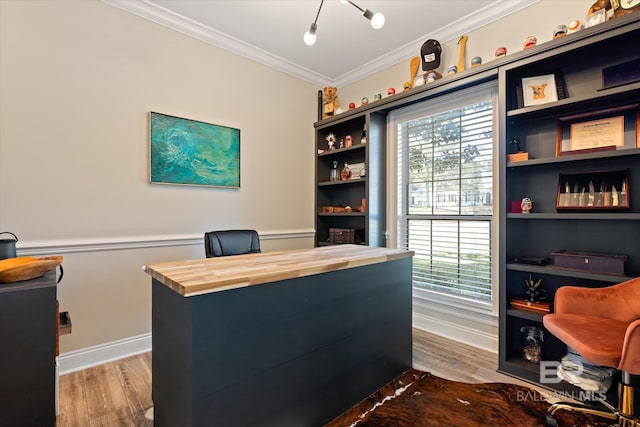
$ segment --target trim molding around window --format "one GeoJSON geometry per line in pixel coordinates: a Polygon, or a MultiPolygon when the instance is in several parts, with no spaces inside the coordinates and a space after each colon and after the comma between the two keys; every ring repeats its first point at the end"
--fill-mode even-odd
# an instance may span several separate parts
{"type": "Polygon", "coordinates": [[[497,162],[495,158],[498,140],[497,105],[497,83],[492,81],[443,95],[391,112],[388,119],[388,172],[387,193],[389,197],[388,224],[388,246],[414,250],[414,296],[416,300],[426,300],[450,306],[455,309],[491,313],[497,313],[497,202],[497,162]]]}

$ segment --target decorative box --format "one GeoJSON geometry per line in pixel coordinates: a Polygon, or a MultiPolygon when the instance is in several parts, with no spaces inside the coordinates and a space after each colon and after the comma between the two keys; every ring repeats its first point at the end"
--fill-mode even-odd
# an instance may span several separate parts
{"type": "Polygon", "coordinates": [[[618,275],[625,276],[625,265],[628,258],[626,255],[618,254],[597,253],[589,252],[582,252],[562,250],[550,254],[553,256],[553,268],[562,269],[602,274],[618,275]]]}
{"type": "Polygon", "coordinates": [[[630,172],[628,168],[623,170],[614,170],[596,171],[568,174],[560,174],[559,177],[556,198],[556,211],[564,211],[585,212],[626,210],[630,209],[630,172]]]}
{"type": "Polygon", "coordinates": [[[329,243],[336,244],[351,243],[351,244],[355,243],[355,229],[347,228],[329,228],[329,243]]]}

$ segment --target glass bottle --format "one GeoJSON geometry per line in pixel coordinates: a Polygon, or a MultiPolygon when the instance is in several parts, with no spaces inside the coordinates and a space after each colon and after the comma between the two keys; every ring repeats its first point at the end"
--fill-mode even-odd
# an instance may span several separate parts
{"type": "Polygon", "coordinates": [[[330,172],[330,181],[338,181],[339,179],[339,174],[337,170],[338,161],[333,161],[333,168],[330,172]]]}
{"type": "Polygon", "coordinates": [[[347,180],[351,178],[352,173],[349,167],[347,162],[345,162],[344,166],[341,173],[341,179],[343,180],[347,180]]]}

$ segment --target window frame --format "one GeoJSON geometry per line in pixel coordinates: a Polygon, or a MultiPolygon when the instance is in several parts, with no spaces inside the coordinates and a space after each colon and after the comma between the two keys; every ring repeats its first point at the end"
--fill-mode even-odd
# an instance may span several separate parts
{"type": "MultiPolygon", "coordinates": [[[[387,139],[388,143],[387,178],[388,209],[387,216],[387,233],[388,247],[398,247],[398,227],[400,203],[405,203],[400,199],[398,183],[398,171],[400,167],[398,152],[397,124],[428,115],[436,114],[488,99],[492,100],[493,134],[492,196],[491,227],[491,299],[486,301],[414,286],[413,293],[415,301],[432,302],[452,307],[457,310],[496,314],[498,310],[498,287],[497,283],[498,273],[498,227],[499,222],[498,203],[498,181],[499,173],[497,156],[498,152],[499,134],[498,88],[497,79],[491,81],[439,95],[417,103],[391,111],[387,119],[387,139]]],[[[465,221],[465,215],[459,215],[458,220],[465,221]]],[[[473,217],[467,216],[467,220],[473,217]]]]}

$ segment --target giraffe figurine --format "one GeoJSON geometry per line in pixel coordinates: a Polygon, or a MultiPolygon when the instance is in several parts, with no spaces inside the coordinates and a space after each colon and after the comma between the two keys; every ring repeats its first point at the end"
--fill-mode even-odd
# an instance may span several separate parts
{"type": "Polygon", "coordinates": [[[457,72],[459,72],[464,71],[465,67],[465,57],[466,43],[468,39],[468,36],[464,35],[462,36],[461,36],[457,44],[460,46],[459,53],[459,57],[457,67],[457,72]]]}

